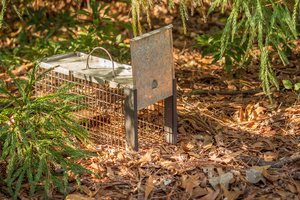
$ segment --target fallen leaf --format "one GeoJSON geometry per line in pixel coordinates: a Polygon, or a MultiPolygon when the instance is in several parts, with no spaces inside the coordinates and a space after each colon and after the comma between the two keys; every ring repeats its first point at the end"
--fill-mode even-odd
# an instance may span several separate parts
{"type": "Polygon", "coordinates": [[[198,186],[194,188],[192,194],[192,198],[196,198],[201,197],[208,194],[208,190],[199,186],[198,186]]]}
{"type": "Polygon", "coordinates": [[[162,167],[163,167],[169,170],[174,170],[178,169],[179,166],[178,166],[177,162],[173,162],[168,160],[164,160],[160,162],[162,167]]]}
{"type": "Polygon", "coordinates": [[[267,161],[272,161],[277,160],[278,156],[278,153],[273,152],[269,151],[267,152],[265,152],[263,158],[264,156],[264,160],[267,161]]]}
{"type": "Polygon", "coordinates": [[[187,143],[183,142],[185,143],[181,143],[181,147],[185,152],[189,152],[196,148],[194,144],[191,142],[185,142],[187,143]]]}
{"type": "Polygon", "coordinates": [[[117,155],[117,157],[120,161],[124,161],[125,160],[125,156],[123,152],[119,152],[117,155]]]}
{"type": "Polygon", "coordinates": [[[92,197],[93,193],[87,186],[83,185],[82,188],[83,192],[90,197],[92,197]]]}
{"type": "Polygon", "coordinates": [[[203,149],[207,150],[208,149],[212,148],[213,146],[213,140],[212,136],[208,135],[205,135],[204,138],[203,145],[203,149]]]}
{"type": "Polygon", "coordinates": [[[149,162],[153,159],[151,157],[153,150],[154,149],[149,149],[151,150],[147,151],[147,153],[140,158],[139,163],[144,164],[149,162]]]}
{"type": "Polygon", "coordinates": [[[294,181],[295,185],[297,189],[298,195],[300,195],[300,181],[294,181]]]}
{"type": "Polygon", "coordinates": [[[200,175],[196,174],[191,176],[187,175],[182,175],[181,180],[181,187],[185,189],[187,193],[188,192],[191,196],[193,193],[193,188],[194,188],[200,184],[200,180],[199,179],[200,175]]]}
{"type": "Polygon", "coordinates": [[[245,113],[243,108],[241,106],[239,109],[239,122],[241,122],[245,121],[245,113]]]}
{"type": "Polygon", "coordinates": [[[210,190],[208,194],[206,196],[202,197],[199,199],[197,200],[215,200],[218,196],[220,192],[220,191],[219,187],[218,189],[214,191],[212,190],[210,190]]]}
{"type": "Polygon", "coordinates": [[[98,171],[99,169],[99,165],[96,163],[94,162],[87,167],[90,169],[92,169],[98,171]]]}
{"type": "Polygon", "coordinates": [[[231,162],[234,158],[238,156],[245,151],[241,150],[239,151],[227,154],[220,158],[216,158],[218,159],[215,161],[219,161],[222,162],[227,163],[231,162]]]}
{"type": "Polygon", "coordinates": [[[246,118],[251,120],[252,118],[252,114],[254,107],[254,105],[252,104],[248,104],[245,109],[246,114],[246,118]]]}
{"type": "Polygon", "coordinates": [[[188,152],[189,156],[194,157],[200,159],[202,157],[200,155],[195,153],[196,152],[188,152]]]}
{"type": "Polygon", "coordinates": [[[267,109],[261,106],[257,106],[259,107],[255,108],[256,113],[260,115],[261,114],[265,112],[266,110],[267,109]]]}
{"type": "Polygon", "coordinates": [[[114,176],[114,172],[112,171],[111,167],[107,167],[107,176],[109,177],[113,177],[114,176]]]}
{"type": "Polygon", "coordinates": [[[252,148],[259,149],[264,147],[265,146],[263,142],[257,142],[253,144],[252,147],[252,148]]]}
{"type": "Polygon", "coordinates": [[[70,194],[66,196],[65,200],[94,200],[94,198],[88,197],[84,195],[80,194],[70,194]]]}
{"type": "Polygon", "coordinates": [[[287,188],[290,192],[294,193],[298,193],[296,186],[290,183],[287,184],[287,188]]]}
{"type": "Polygon", "coordinates": [[[268,147],[265,147],[266,150],[274,150],[275,148],[274,143],[269,140],[269,139],[264,138],[260,140],[268,144],[269,145],[269,149],[268,147]]]}
{"type": "Polygon", "coordinates": [[[186,135],[187,133],[184,127],[182,126],[178,128],[178,132],[181,134],[186,135]]]}
{"type": "Polygon", "coordinates": [[[275,191],[278,195],[282,197],[282,199],[287,199],[287,193],[284,191],[277,189],[275,189],[275,191]]]}
{"type": "Polygon", "coordinates": [[[227,199],[228,200],[234,200],[238,199],[238,198],[243,192],[240,190],[236,190],[230,191],[226,188],[222,186],[221,186],[225,196],[227,199]]]}
{"type": "Polygon", "coordinates": [[[154,187],[154,180],[152,176],[150,176],[147,181],[145,187],[145,199],[148,199],[149,195],[152,191],[154,187]]]}

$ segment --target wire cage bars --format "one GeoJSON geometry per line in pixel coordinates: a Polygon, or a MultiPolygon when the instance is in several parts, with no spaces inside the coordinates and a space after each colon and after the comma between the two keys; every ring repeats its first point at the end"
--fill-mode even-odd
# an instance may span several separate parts
{"type": "Polygon", "coordinates": [[[79,105],[85,105],[82,109],[78,109],[74,114],[78,119],[80,124],[87,129],[91,138],[98,143],[111,145],[123,148],[127,146],[137,151],[139,147],[150,146],[156,143],[162,145],[165,141],[169,143],[176,143],[176,134],[177,128],[176,117],[176,82],[174,76],[172,50],[172,38],[171,25],[132,39],[131,44],[132,66],[113,62],[109,53],[104,48],[96,48],[89,54],[79,53],[79,52],[54,56],[46,59],[41,62],[38,74],[41,74],[50,69],[35,85],[35,93],[39,96],[53,92],[66,83],[71,83],[74,85],[70,92],[84,96],[72,103],[79,105]],[[92,56],[93,51],[98,49],[103,50],[109,55],[110,60],[92,56]]]}

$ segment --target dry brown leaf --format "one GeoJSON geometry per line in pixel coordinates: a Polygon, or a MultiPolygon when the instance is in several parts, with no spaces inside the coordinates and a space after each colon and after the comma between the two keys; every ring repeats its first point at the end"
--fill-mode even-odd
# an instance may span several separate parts
{"type": "Polygon", "coordinates": [[[247,197],[243,199],[245,200],[255,200],[255,198],[257,194],[255,191],[254,193],[252,193],[247,196],[245,196],[247,197]]]}
{"type": "Polygon", "coordinates": [[[182,175],[181,180],[181,187],[185,189],[187,193],[188,192],[191,196],[193,193],[193,188],[197,186],[199,186],[200,182],[199,178],[201,176],[197,174],[196,174],[191,176],[187,175],[182,175]]]}
{"type": "Polygon", "coordinates": [[[269,174],[267,170],[265,170],[264,172],[263,170],[263,175],[266,179],[270,181],[270,182],[277,183],[277,182],[280,178],[280,176],[278,175],[269,174]]]}
{"type": "Polygon", "coordinates": [[[252,120],[256,120],[258,118],[258,114],[257,114],[256,110],[253,110],[252,115],[252,120]]]}
{"type": "Polygon", "coordinates": [[[218,162],[219,161],[222,162],[227,163],[231,162],[234,158],[238,156],[244,152],[245,151],[241,150],[239,151],[227,154],[220,158],[216,158],[218,162]]]}
{"type": "Polygon", "coordinates": [[[99,166],[97,163],[94,162],[87,167],[90,169],[97,170],[98,172],[99,166]]]}
{"type": "Polygon", "coordinates": [[[267,169],[268,169],[271,167],[267,165],[268,166],[254,166],[251,168],[258,170],[256,171],[260,171],[262,173],[267,173],[267,169]]]}
{"type": "Polygon", "coordinates": [[[263,148],[265,145],[263,142],[257,142],[253,144],[252,147],[252,148],[259,149],[263,148]]]}
{"type": "Polygon", "coordinates": [[[259,107],[255,108],[256,113],[259,115],[265,112],[266,110],[267,109],[261,106],[257,106],[259,107]]]}
{"type": "Polygon", "coordinates": [[[118,160],[123,161],[125,161],[125,156],[123,152],[118,152],[117,156],[118,160]]]}
{"type": "Polygon", "coordinates": [[[140,178],[141,177],[149,176],[148,172],[147,172],[141,168],[139,166],[138,171],[139,173],[138,174],[139,180],[140,178]]]}
{"type": "Polygon", "coordinates": [[[268,144],[269,146],[269,148],[264,148],[267,150],[274,150],[275,148],[274,143],[270,141],[270,140],[266,138],[263,138],[260,140],[268,144]]]}
{"type": "Polygon", "coordinates": [[[287,194],[288,196],[287,192],[277,189],[275,189],[275,191],[278,195],[282,197],[282,199],[287,199],[287,194]]]}
{"type": "Polygon", "coordinates": [[[226,87],[230,90],[236,91],[237,89],[237,87],[233,84],[231,83],[226,87]]]}
{"type": "Polygon", "coordinates": [[[264,153],[264,157],[263,155],[265,161],[272,161],[277,160],[278,156],[278,153],[269,151],[268,151],[264,153]]]}
{"type": "Polygon", "coordinates": [[[83,192],[90,197],[92,197],[93,193],[87,186],[83,185],[82,188],[83,192]]]}
{"type": "Polygon", "coordinates": [[[241,107],[240,106],[239,113],[239,122],[241,122],[245,121],[245,113],[243,108],[241,107]]]}
{"type": "Polygon", "coordinates": [[[252,129],[256,129],[257,128],[259,124],[254,121],[249,121],[246,126],[247,127],[252,129]]]}
{"type": "Polygon", "coordinates": [[[164,160],[159,163],[163,166],[161,167],[163,167],[169,170],[174,170],[178,168],[178,166],[177,162],[173,162],[168,160],[164,160]]]}
{"type": "Polygon", "coordinates": [[[182,142],[181,144],[181,148],[186,152],[192,151],[192,150],[196,148],[196,146],[191,142],[182,142]]]}
{"type": "Polygon", "coordinates": [[[224,136],[221,132],[216,135],[215,134],[215,138],[214,136],[217,146],[224,146],[224,136]]]}
{"type": "Polygon", "coordinates": [[[226,200],[234,200],[238,199],[238,198],[243,192],[239,190],[230,191],[226,188],[222,186],[221,187],[222,189],[226,198],[228,199],[226,200]]]}
{"type": "Polygon", "coordinates": [[[245,116],[246,120],[251,120],[253,118],[252,113],[254,106],[253,104],[248,104],[246,107],[245,112],[245,116]]]}
{"type": "Polygon", "coordinates": [[[198,186],[194,188],[192,194],[192,198],[196,198],[201,197],[208,194],[208,190],[199,186],[198,186]]]}
{"type": "Polygon", "coordinates": [[[194,152],[188,152],[189,156],[194,157],[200,159],[202,157],[200,155],[194,152]]]}
{"type": "Polygon", "coordinates": [[[109,177],[113,177],[114,176],[114,172],[112,171],[111,167],[107,167],[107,176],[109,177]]]}
{"type": "Polygon", "coordinates": [[[203,149],[207,150],[213,147],[213,140],[212,136],[208,135],[206,135],[204,136],[203,149]]]}
{"type": "Polygon", "coordinates": [[[70,194],[66,196],[65,200],[94,200],[94,198],[88,197],[84,195],[80,194],[70,194]]]}
{"type": "Polygon", "coordinates": [[[148,199],[149,195],[152,191],[154,188],[154,180],[152,176],[150,176],[147,181],[145,187],[145,199],[148,199]]]}
{"type": "Polygon", "coordinates": [[[145,154],[140,158],[139,163],[144,164],[150,162],[152,160],[151,156],[153,152],[153,149],[149,149],[151,150],[148,150],[146,154],[145,154]]]}
{"type": "Polygon", "coordinates": [[[300,181],[294,181],[295,185],[297,189],[298,195],[300,195],[300,181]]]}
{"type": "Polygon", "coordinates": [[[215,200],[218,196],[220,192],[220,189],[218,189],[214,191],[210,189],[209,188],[209,192],[206,196],[202,197],[199,199],[197,200],[215,200]]]}
{"type": "Polygon", "coordinates": [[[135,173],[129,168],[126,168],[128,167],[121,165],[123,166],[119,166],[119,171],[120,171],[119,175],[125,177],[127,176],[135,179],[136,177],[135,173]]]}
{"type": "Polygon", "coordinates": [[[289,183],[287,184],[287,188],[290,192],[294,193],[298,193],[296,186],[293,184],[289,183]]]}
{"type": "Polygon", "coordinates": [[[181,134],[186,135],[187,133],[184,127],[182,126],[178,128],[178,132],[181,134]]]}

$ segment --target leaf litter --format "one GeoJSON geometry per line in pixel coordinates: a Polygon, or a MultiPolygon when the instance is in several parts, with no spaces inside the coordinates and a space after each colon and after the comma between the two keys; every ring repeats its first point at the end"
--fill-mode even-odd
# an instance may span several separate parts
{"type": "MultiPolygon", "coordinates": [[[[257,78],[257,65],[247,69],[236,69],[230,74],[226,74],[220,64],[212,63],[212,57],[203,57],[198,51],[186,48],[180,49],[175,48],[174,56],[178,83],[178,101],[179,125],[178,129],[179,139],[177,145],[162,145],[141,149],[139,153],[113,149],[107,146],[98,146],[95,150],[99,155],[86,160],[77,161],[95,173],[81,177],[82,187],[78,188],[75,183],[75,179],[70,178],[70,190],[72,194],[65,196],[54,191],[53,198],[58,199],[76,200],[109,199],[199,199],[203,200],[226,199],[230,200],[241,199],[300,199],[300,166],[299,162],[300,138],[300,108],[298,96],[294,93],[289,91],[273,92],[274,100],[273,106],[260,90],[260,84],[257,78]],[[254,91],[254,93],[244,93],[243,90],[254,91]],[[235,76],[240,77],[239,79],[232,78],[235,76]],[[219,91],[230,91],[225,93],[219,91]]],[[[297,58],[291,58],[294,65],[284,67],[274,66],[279,78],[294,78],[292,72],[297,71],[297,58]]],[[[176,37],[178,24],[175,28],[174,46],[186,47],[181,37],[176,37]]],[[[32,65],[27,63],[14,72],[18,75],[22,75],[32,65]]],[[[21,191],[22,199],[26,199],[26,186],[21,191]]],[[[1,72],[0,77],[8,82],[11,81],[1,72]]],[[[192,31],[201,30],[198,26],[192,31]]],[[[0,197],[4,199],[5,195],[0,193],[0,197]]],[[[295,79],[299,80],[299,74],[295,79]]]]}
{"type": "MultiPolygon", "coordinates": [[[[186,81],[198,77],[192,77],[183,73],[187,67],[183,65],[177,65],[177,76],[180,77],[178,90],[179,94],[178,105],[179,119],[179,140],[177,145],[159,145],[141,149],[139,153],[115,150],[113,154],[105,152],[111,152],[110,147],[100,147],[104,150],[100,156],[92,159],[100,167],[92,167],[98,169],[98,177],[90,178],[94,184],[89,187],[91,191],[98,191],[93,198],[98,199],[200,199],[204,200],[225,199],[299,199],[300,182],[299,177],[300,172],[298,155],[300,147],[299,143],[300,129],[299,123],[294,122],[299,118],[299,105],[286,103],[281,96],[274,99],[275,103],[272,107],[264,95],[195,95],[190,95],[191,85],[185,87],[186,81]]],[[[208,64],[202,65],[201,60],[208,59],[194,52],[184,52],[181,58],[180,51],[176,50],[176,59],[183,63],[182,59],[188,61],[192,57],[199,61],[198,66],[200,72],[197,76],[207,73],[213,76],[208,64]]],[[[219,83],[230,79],[234,85],[236,80],[232,81],[230,75],[224,75],[222,69],[215,67],[214,74],[219,83]]],[[[259,82],[255,82],[256,78],[251,72],[242,72],[247,74],[245,82],[250,81],[252,76],[253,87],[259,87],[259,82]]],[[[206,85],[212,89],[210,81],[202,83],[192,83],[206,85]]],[[[290,93],[282,92],[282,96],[289,97],[290,93]]],[[[225,87],[220,84],[217,89],[225,87]]],[[[88,164],[88,168],[94,165],[88,164]]]]}
{"type": "MultiPolygon", "coordinates": [[[[75,178],[70,179],[70,193],[65,199],[71,200],[80,199],[84,200],[101,199],[210,199],[262,199],[266,198],[279,199],[299,199],[300,191],[300,169],[299,165],[300,133],[300,126],[299,122],[300,108],[297,103],[291,104],[283,100],[290,98],[291,93],[282,92],[278,98],[274,98],[275,103],[272,107],[265,95],[209,95],[191,95],[191,88],[196,85],[213,90],[211,80],[219,80],[213,83],[219,90],[226,87],[225,82],[229,79],[232,85],[242,81],[233,79],[224,73],[221,67],[213,66],[213,72],[205,58],[195,51],[181,52],[175,48],[175,53],[178,82],[178,127],[179,139],[177,145],[165,144],[143,148],[138,152],[128,152],[107,146],[88,147],[99,155],[79,162],[95,173],[81,177],[82,187],[78,188],[74,182],[75,178]],[[194,59],[197,65],[198,72],[193,76],[184,73],[192,67],[185,65],[190,59],[194,59]],[[191,81],[202,76],[213,77],[197,82],[191,81]]],[[[255,82],[256,78],[252,73],[245,71],[245,82],[249,82],[252,78],[253,87],[259,87],[259,82],[255,82]]],[[[53,191],[55,199],[63,199],[64,196],[53,191]]],[[[26,196],[26,189],[23,189],[24,199],[26,196]]]]}

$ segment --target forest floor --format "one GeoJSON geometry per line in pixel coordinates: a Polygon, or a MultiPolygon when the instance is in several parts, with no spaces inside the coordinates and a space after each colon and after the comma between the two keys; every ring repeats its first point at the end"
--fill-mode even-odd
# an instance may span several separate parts
{"type": "MultiPolygon", "coordinates": [[[[70,185],[71,193],[65,199],[79,199],[83,200],[94,199],[197,199],[204,200],[225,199],[229,200],[240,199],[300,199],[300,112],[299,95],[291,91],[284,90],[273,92],[273,104],[261,90],[258,78],[258,64],[253,62],[251,67],[244,69],[235,69],[229,74],[224,71],[222,62],[214,63],[212,58],[208,56],[202,56],[201,51],[193,47],[192,39],[195,34],[211,32],[219,23],[206,23],[199,21],[199,16],[192,17],[188,23],[188,35],[183,36],[180,19],[171,17],[170,13],[158,10],[152,22],[156,26],[168,23],[174,23],[174,56],[176,75],[178,82],[178,141],[177,145],[165,144],[143,148],[138,152],[131,152],[112,148],[107,146],[98,145],[92,150],[99,155],[80,162],[87,168],[91,170],[96,174],[82,177],[82,190],[79,189],[75,182],[70,185]]],[[[288,66],[284,67],[274,58],[274,64],[276,73],[280,79],[300,80],[300,64],[297,58],[300,52],[296,49],[288,66]]],[[[53,199],[64,199],[63,195],[53,192],[53,199]]],[[[25,194],[25,186],[19,194],[25,194]]],[[[27,199],[24,195],[20,199],[27,199]]]]}

